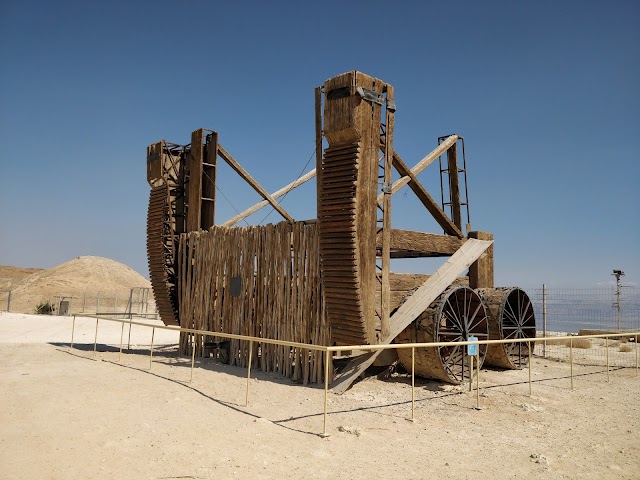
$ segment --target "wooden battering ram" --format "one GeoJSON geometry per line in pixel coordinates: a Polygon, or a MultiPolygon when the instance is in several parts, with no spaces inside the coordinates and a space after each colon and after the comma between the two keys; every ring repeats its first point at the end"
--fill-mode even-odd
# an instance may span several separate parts
{"type": "MultiPolygon", "coordinates": [[[[463,139],[456,134],[440,138],[438,147],[410,168],[393,149],[395,107],[393,86],[355,70],[332,78],[316,89],[316,169],[270,195],[219,143],[216,131],[196,130],[187,146],[160,141],[147,148],[148,180],[151,187],[147,233],[147,242],[151,279],[161,318],[166,324],[324,345],[361,345],[464,340],[473,335],[479,338],[526,338],[536,335],[531,303],[521,289],[493,289],[493,235],[470,230],[463,139]],[[216,173],[219,159],[229,164],[264,200],[224,222],[215,224],[216,173]],[[407,184],[443,230],[441,234],[395,229],[391,227],[391,197],[407,184]],[[317,179],[317,219],[296,222],[276,200],[316,175],[317,179]],[[397,274],[390,271],[391,258],[449,257],[433,274],[397,274]],[[443,184],[441,204],[435,201],[418,179],[418,174],[435,161],[440,161],[443,184]],[[270,206],[285,219],[280,224],[240,228],[234,225],[263,207],[270,206]],[[458,158],[458,144],[462,144],[462,163],[458,158]],[[467,213],[467,221],[463,230],[463,208],[467,213]],[[394,181],[393,168],[399,173],[394,181]]],[[[306,383],[322,381],[322,356],[314,352],[277,346],[254,345],[253,365],[306,383]]],[[[416,374],[457,383],[469,378],[469,365],[463,347],[417,350],[416,374]]],[[[396,359],[378,351],[348,357],[331,370],[334,392],[344,391],[370,364],[388,364],[396,359]]],[[[247,342],[222,342],[212,337],[182,336],[181,349],[185,352],[192,344],[199,355],[207,356],[224,348],[230,364],[245,366],[249,355],[247,342]]],[[[522,367],[529,352],[510,343],[493,349],[480,348],[480,359],[504,368],[522,367]]],[[[398,359],[408,369],[412,364],[406,350],[398,349],[398,359]]]]}

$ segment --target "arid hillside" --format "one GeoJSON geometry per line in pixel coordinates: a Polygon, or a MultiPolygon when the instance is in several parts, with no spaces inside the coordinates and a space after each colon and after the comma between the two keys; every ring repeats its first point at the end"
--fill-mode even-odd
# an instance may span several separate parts
{"type": "Polygon", "coordinates": [[[56,303],[56,297],[68,296],[76,306],[83,302],[92,302],[92,306],[89,310],[95,311],[96,297],[103,308],[114,303],[114,299],[118,300],[118,305],[128,300],[130,289],[134,287],[150,288],[150,282],[136,271],[121,263],[107,258],[94,256],[80,256],[62,264],[45,270],[39,269],[22,269],[14,267],[2,267],[1,273],[7,272],[19,281],[14,281],[11,287],[12,293],[11,310],[17,312],[32,312],[39,303],[46,301],[56,303]],[[21,271],[23,278],[18,278],[21,271]]]}

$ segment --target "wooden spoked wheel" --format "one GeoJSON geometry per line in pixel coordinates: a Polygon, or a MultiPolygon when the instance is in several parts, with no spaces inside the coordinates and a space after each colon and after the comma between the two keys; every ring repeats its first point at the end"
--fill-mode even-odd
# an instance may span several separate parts
{"type": "MultiPolygon", "coordinates": [[[[536,334],[535,315],[531,300],[524,291],[516,287],[509,288],[482,289],[478,291],[486,304],[489,313],[490,339],[511,339],[515,340],[531,338],[535,338],[536,334]]],[[[527,365],[529,357],[529,345],[525,342],[514,342],[501,344],[491,345],[487,352],[486,361],[488,365],[511,369],[518,369],[527,365]]]]}
{"type": "MultiPolygon", "coordinates": [[[[396,339],[397,343],[456,342],[466,341],[470,337],[476,337],[480,340],[488,340],[489,330],[486,309],[482,300],[476,292],[468,287],[458,287],[449,289],[442,294],[404,331],[396,339]]],[[[415,349],[415,374],[423,377],[443,380],[457,385],[471,378],[470,363],[466,346],[457,345],[415,349]]],[[[397,349],[401,363],[409,370],[411,370],[411,349],[397,349]]],[[[487,349],[486,345],[479,345],[479,360],[482,365],[487,349]]]]}

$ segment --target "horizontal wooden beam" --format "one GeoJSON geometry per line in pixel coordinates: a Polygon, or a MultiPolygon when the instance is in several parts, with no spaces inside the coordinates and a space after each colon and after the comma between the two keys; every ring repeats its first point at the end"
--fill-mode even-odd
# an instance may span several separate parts
{"type": "MultiPolygon", "coordinates": [[[[276,199],[286,194],[316,176],[316,169],[314,169],[303,176],[283,187],[279,190],[271,194],[272,199],[276,199]]],[[[221,226],[229,227],[234,225],[240,221],[256,212],[265,206],[269,204],[268,200],[263,200],[250,207],[244,211],[221,224],[221,226]]]]}
{"type": "Polygon", "coordinates": [[[272,196],[235,160],[219,143],[218,146],[218,153],[221,158],[227,162],[231,168],[235,171],[259,194],[272,205],[273,208],[289,222],[294,222],[294,220],[272,196]]]}
{"type": "MultiPolygon", "coordinates": [[[[461,247],[465,240],[449,235],[442,235],[408,230],[396,229],[391,229],[390,234],[391,250],[401,250],[424,254],[425,256],[452,255],[461,247]]],[[[382,236],[379,232],[376,238],[376,247],[381,249],[382,243],[382,236]]]]}

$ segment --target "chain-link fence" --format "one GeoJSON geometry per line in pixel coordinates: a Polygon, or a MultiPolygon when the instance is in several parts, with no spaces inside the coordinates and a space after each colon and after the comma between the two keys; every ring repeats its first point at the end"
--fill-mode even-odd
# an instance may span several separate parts
{"type": "Polygon", "coordinates": [[[0,291],[0,311],[8,311],[18,313],[49,313],[55,315],[70,315],[86,313],[115,313],[140,315],[145,314],[155,314],[157,311],[154,297],[151,289],[136,287],[102,291],[89,291],[73,294],[62,292],[44,295],[22,294],[18,292],[9,290],[0,291]]]}

